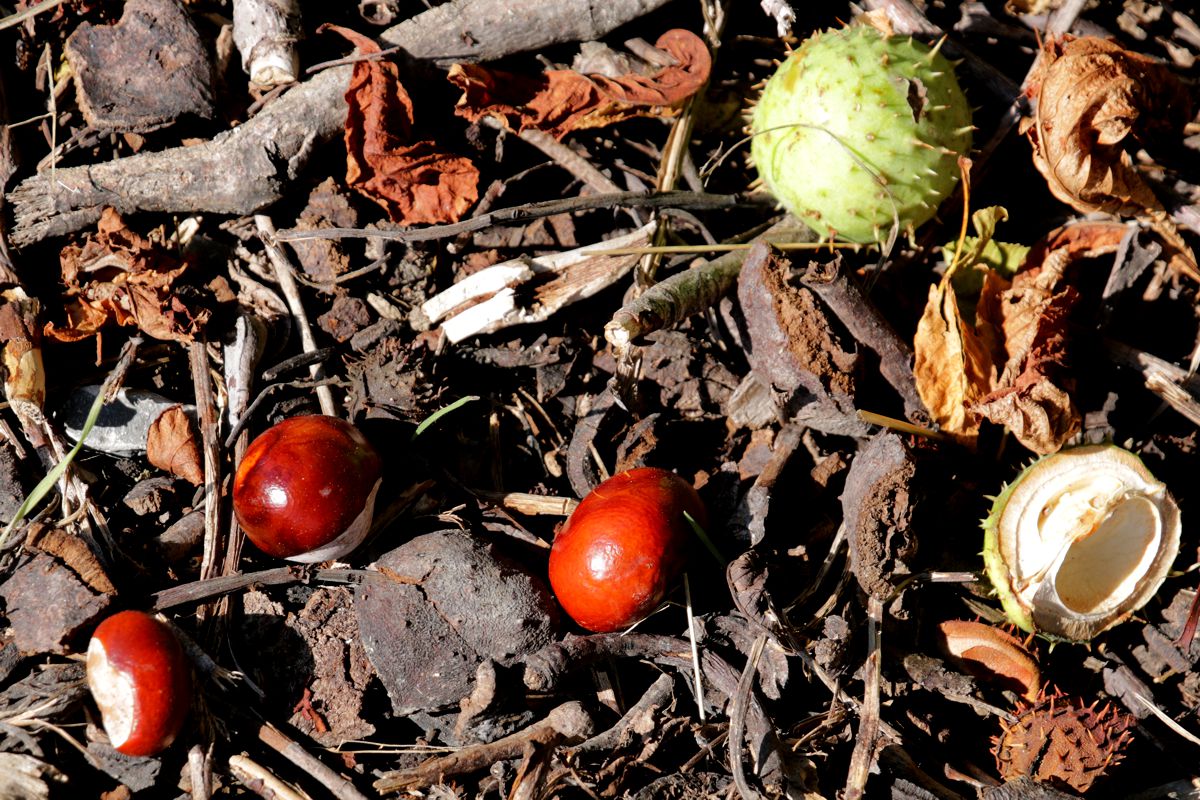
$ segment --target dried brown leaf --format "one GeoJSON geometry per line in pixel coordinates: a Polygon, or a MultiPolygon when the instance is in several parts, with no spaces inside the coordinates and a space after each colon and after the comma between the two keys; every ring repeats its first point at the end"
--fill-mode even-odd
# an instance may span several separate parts
{"type": "Polygon", "coordinates": [[[914,343],[914,376],[921,399],[941,429],[961,443],[971,445],[978,435],[981,419],[973,408],[987,393],[994,383],[996,368],[988,340],[964,320],[948,273],[937,286],[931,286],[926,307],[917,327],[914,343]]]}
{"type": "Polygon", "coordinates": [[[203,328],[210,315],[209,309],[188,306],[177,291],[177,282],[189,267],[127,227],[119,214],[111,207],[102,212],[96,235],[80,246],[72,245],[61,250],[60,265],[67,289],[66,322],[63,326],[47,323],[44,334],[60,341],[78,341],[100,333],[101,328],[110,320],[124,326],[134,325],[152,338],[190,343],[203,328]]]}
{"type": "Polygon", "coordinates": [[[472,121],[488,116],[499,118],[511,129],[518,131],[533,128],[550,134],[560,139],[575,130],[601,127],[638,116],[668,117],[678,113],[680,106],[706,83],[711,69],[711,57],[705,42],[690,31],[675,29],[662,34],[655,45],[678,62],[647,76],[633,73],[616,78],[583,74],[570,70],[551,70],[533,77],[492,70],[476,65],[458,64],[451,68],[448,79],[465,92],[455,108],[458,114],[472,121]]]}
{"type": "Polygon", "coordinates": [[[1020,641],[1010,634],[981,622],[947,620],[938,624],[939,644],[946,653],[969,673],[979,678],[1009,685],[1031,701],[1038,696],[1041,685],[1040,671],[1033,657],[1020,641]]]}
{"type": "Polygon", "coordinates": [[[1040,454],[1056,452],[1081,428],[1082,419],[1070,396],[1072,385],[1067,368],[1067,318],[1079,295],[1064,278],[1067,269],[1079,260],[1114,252],[1126,232],[1126,225],[1102,222],[1088,222],[1057,229],[1032,248],[1024,266],[1008,287],[996,281],[986,282],[978,309],[979,324],[996,331],[1007,357],[993,390],[972,409],[991,421],[1004,425],[1024,446],[1040,454]]]}
{"type": "MultiPolygon", "coordinates": [[[[393,220],[405,225],[456,221],[474,204],[478,196],[478,170],[470,160],[442,149],[432,140],[415,140],[413,103],[400,80],[397,64],[381,60],[363,60],[355,63],[349,87],[345,95],[349,108],[346,122],[345,139],[347,150],[347,184],[382,206],[393,220]]],[[[326,24],[320,28],[335,31],[354,44],[360,55],[379,53],[381,47],[371,39],[346,28],[326,24]]]]}
{"type": "Polygon", "coordinates": [[[204,480],[201,452],[196,432],[191,420],[180,405],[167,408],[150,425],[147,440],[147,459],[151,464],[186,480],[197,486],[203,484],[204,480]]]}
{"type": "Polygon", "coordinates": [[[1047,38],[1027,83],[1026,93],[1034,103],[1035,115],[1022,122],[1022,129],[1032,145],[1034,162],[1055,197],[1083,213],[1100,212],[1143,219],[1151,223],[1172,248],[1171,265],[1200,281],[1195,257],[1167,216],[1161,203],[1134,167],[1125,145],[1127,139],[1143,142],[1163,133],[1181,130],[1190,118],[1190,98],[1184,86],[1165,65],[1107,40],[1090,37],[1047,38]]]}

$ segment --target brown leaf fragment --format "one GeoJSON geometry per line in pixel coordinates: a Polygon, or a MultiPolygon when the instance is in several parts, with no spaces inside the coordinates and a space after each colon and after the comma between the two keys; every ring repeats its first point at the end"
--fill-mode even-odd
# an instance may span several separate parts
{"type": "Polygon", "coordinates": [[[1064,275],[1079,260],[1115,252],[1125,234],[1126,225],[1103,222],[1086,222],[1054,230],[1032,248],[1021,270],[1007,287],[995,280],[985,282],[977,312],[980,326],[988,326],[1003,344],[1006,360],[991,391],[971,408],[980,415],[1007,428],[1024,446],[1039,454],[1057,452],[1080,428],[1083,420],[1070,395],[1073,384],[1069,377],[1067,319],[1079,295],[1064,275]]]}
{"type": "Polygon", "coordinates": [[[1082,418],[1066,387],[1073,388],[1073,383],[1067,379],[1067,318],[1079,295],[1070,287],[1056,293],[1037,286],[1020,286],[1015,283],[999,306],[1009,309],[1001,324],[1010,356],[996,388],[973,406],[972,410],[991,421],[1004,425],[1024,446],[1039,454],[1055,453],[1081,428],[1082,418]]]}
{"type": "Polygon", "coordinates": [[[136,326],[152,338],[188,343],[202,330],[210,315],[207,308],[189,306],[179,291],[179,280],[189,267],[127,227],[119,214],[108,207],[102,214],[96,235],[80,246],[72,244],[61,251],[60,264],[67,290],[66,323],[60,327],[52,322],[46,324],[45,334],[59,341],[78,341],[100,333],[101,328],[110,320],[124,326],[136,326]]]}
{"type": "MultiPolygon", "coordinates": [[[[393,220],[404,225],[455,222],[474,204],[478,196],[479,171],[469,159],[445,151],[432,140],[415,140],[413,103],[400,80],[397,64],[382,60],[360,60],[355,64],[345,97],[349,107],[345,129],[347,153],[347,184],[382,206],[393,220]]],[[[380,46],[369,38],[340,26],[324,25],[318,30],[332,30],[350,41],[361,55],[380,53],[380,46]]]]}
{"type": "Polygon", "coordinates": [[[1185,87],[1166,66],[1153,59],[1125,49],[1114,42],[1093,37],[1073,38],[1047,38],[1028,80],[1026,92],[1034,106],[1034,117],[1024,119],[1020,128],[1032,145],[1034,162],[1054,196],[1082,213],[1101,212],[1148,221],[1170,246],[1172,267],[1200,281],[1196,258],[1166,214],[1166,210],[1134,166],[1125,144],[1136,141],[1140,146],[1166,134],[1181,132],[1191,115],[1191,100],[1185,87]]]}
{"type": "Polygon", "coordinates": [[[1040,672],[1031,654],[1016,637],[985,623],[955,620],[948,620],[938,624],[939,644],[948,655],[971,675],[1008,686],[1030,701],[1036,700],[1041,687],[1040,672]]]}
{"type": "Polygon", "coordinates": [[[148,433],[146,449],[148,461],[155,466],[199,486],[205,482],[200,446],[195,428],[190,418],[180,404],[164,410],[151,424],[148,433]]]}
{"type": "Polygon", "coordinates": [[[458,114],[472,121],[488,116],[496,117],[517,132],[532,128],[561,139],[572,131],[606,126],[637,116],[671,117],[677,114],[683,103],[705,85],[711,69],[711,57],[703,39],[687,30],[673,29],[663,34],[655,45],[667,54],[675,61],[650,75],[632,73],[613,78],[597,74],[586,75],[572,70],[549,70],[537,78],[492,70],[473,64],[455,64],[447,78],[465,92],[455,108],[458,114]]]}

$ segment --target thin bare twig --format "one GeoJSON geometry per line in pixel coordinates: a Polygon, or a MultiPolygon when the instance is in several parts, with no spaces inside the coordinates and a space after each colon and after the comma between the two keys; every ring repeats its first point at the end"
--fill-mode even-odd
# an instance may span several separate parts
{"type": "MultiPolygon", "coordinates": [[[[276,277],[291,311],[305,352],[317,351],[317,347],[307,315],[304,309],[295,278],[295,271],[291,262],[278,243],[276,230],[270,218],[265,215],[255,215],[255,222],[269,259],[274,269],[276,277]]],[[[336,416],[336,408],[331,390],[328,385],[323,384],[314,387],[323,415],[336,416]]],[[[320,381],[324,376],[323,366],[314,363],[310,368],[310,374],[314,380],[320,381]]]]}
{"type": "Polygon", "coordinates": [[[536,202],[495,210],[460,222],[401,230],[387,230],[360,228],[327,228],[280,231],[277,237],[282,241],[313,239],[375,238],[391,241],[429,241],[452,237],[508,223],[513,224],[569,212],[626,206],[644,208],[682,208],[716,210],[745,206],[768,206],[774,204],[774,200],[764,195],[744,194],[725,195],[682,191],[658,192],[630,191],[536,202]]]}
{"type": "Polygon", "coordinates": [[[326,765],[277,728],[268,722],[264,722],[258,732],[259,739],[316,780],[323,786],[338,800],[368,800],[366,796],[359,792],[349,780],[326,765]]]}
{"type": "Polygon", "coordinates": [[[864,795],[871,765],[874,761],[880,732],[881,646],[881,633],[883,610],[883,601],[871,594],[868,599],[868,655],[864,670],[864,697],[859,710],[859,723],[846,786],[843,796],[846,800],[860,800],[864,795]]]}

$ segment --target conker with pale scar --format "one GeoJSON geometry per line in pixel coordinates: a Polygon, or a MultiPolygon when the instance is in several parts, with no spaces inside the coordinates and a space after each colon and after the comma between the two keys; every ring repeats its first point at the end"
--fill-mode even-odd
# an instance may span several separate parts
{"type": "Polygon", "coordinates": [[[86,658],[87,683],[101,714],[103,726],[113,747],[128,756],[150,756],[159,753],[170,745],[182,727],[190,704],[190,672],[182,647],[172,630],[164,623],[141,611],[123,611],[104,620],[96,629],[90,641],[86,658]]]}
{"type": "Polygon", "coordinates": [[[359,545],[370,529],[374,502],[382,476],[382,460],[361,432],[347,421],[332,416],[314,415],[288,418],[269,429],[252,442],[238,468],[233,485],[233,502],[236,518],[250,540],[266,554],[298,562],[313,563],[343,557],[359,545]]]}
{"type": "Polygon", "coordinates": [[[701,499],[691,485],[673,473],[658,468],[641,468],[622,472],[601,483],[583,499],[555,539],[549,559],[549,577],[554,592],[565,611],[581,626],[598,633],[626,629],[653,611],[680,576],[686,563],[687,547],[692,531],[685,513],[703,527],[707,524],[707,515],[701,499]]]}

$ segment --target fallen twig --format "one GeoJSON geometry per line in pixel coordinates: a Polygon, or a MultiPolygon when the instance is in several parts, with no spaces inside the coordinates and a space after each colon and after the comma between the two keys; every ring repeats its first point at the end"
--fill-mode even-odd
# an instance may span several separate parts
{"type": "Polygon", "coordinates": [[[883,611],[882,601],[874,595],[868,595],[868,655],[864,671],[864,697],[859,710],[859,723],[846,786],[843,796],[848,800],[858,800],[863,797],[871,765],[874,761],[880,734],[881,643],[880,639],[883,611]]]}
{"type": "MultiPolygon", "coordinates": [[[[258,232],[290,310],[304,350],[307,354],[318,350],[295,278],[295,268],[276,240],[277,233],[271,219],[264,215],[255,215],[255,221],[258,232]]],[[[336,416],[336,408],[331,390],[327,384],[317,384],[315,390],[322,413],[329,416],[336,416]]],[[[319,382],[325,377],[323,366],[319,363],[312,363],[309,369],[312,379],[319,382]]]]}
{"type": "MultiPolygon", "coordinates": [[[[647,335],[677,323],[712,306],[735,285],[747,252],[738,250],[665,279],[652,287],[616,312],[605,328],[605,337],[617,352],[621,353],[647,335]]],[[[788,216],[757,238],[767,242],[815,240],[813,233],[795,218],[788,216]]]]}
{"type": "Polygon", "coordinates": [[[1116,341],[1108,340],[1105,344],[1105,350],[1118,364],[1134,369],[1141,373],[1146,388],[1153,392],[1179,413],[1195,424],[1200,426],[1200,401],[1193,392],[1200,393],[1200,379],[1189,375],[1187,371],[1164,360],[1116,341]]]}
{"type": "MultiPolygon", "coordinates": [[[[455,223],[400,230],[390,230],[371,228],[328,228],[281,231],[278,238],[285,241],[308,239],[374,238],[389,241],[428,241],[453,237],[507,223],[519,223],[563,213],[603,208],[633,207],[648,208],[681,208],[715,210],[752,205],[773,205],[774,201],[765,195],[722,195],[684,191],[658,192],[629,191],[613,194],[594,195],[537,202],[497,210],[455,223]]],[[[600,249],[604,245],[594,245],[593,249],[600,249]]]]}
{"type": "Polygon", "coordinates": [[[579,702],[573,701],[561,705],[552,710],[547,717],[520,731],[493,742],[469,746],[448,755],[433,758],[414,768],[386,773],[374,783],[374,788],[381,794],[418,786],[428,786],[443,782],[445,777],[469,773],[486,769],[496,762],[520,757],[528,745],[544,745],[563,740],[574,743],[582,740],[591,733],[593,724],[591,717],[579,702]]]}

